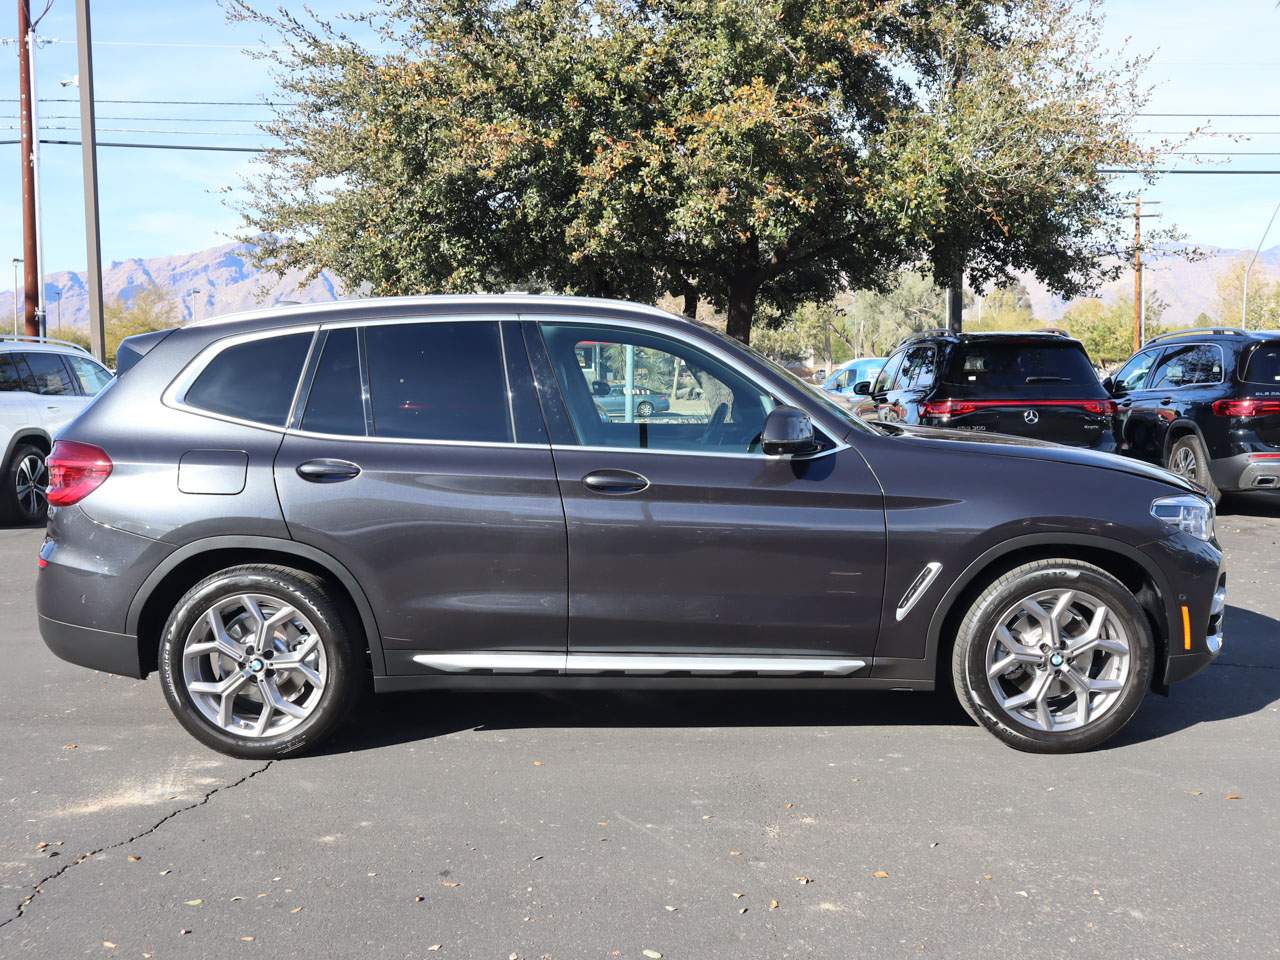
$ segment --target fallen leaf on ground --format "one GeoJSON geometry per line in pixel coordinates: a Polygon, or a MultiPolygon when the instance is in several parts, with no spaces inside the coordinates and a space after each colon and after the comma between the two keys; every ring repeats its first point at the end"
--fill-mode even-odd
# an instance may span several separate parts
{"type": "Polygon", "coordinates": [[[742,899],[746,894],[739,892],[734,892],[732,896],[736,899],[742,899]]]}
{"type": "Polygon", "coordinates": [[[542,760],[534,760],[532,762],[534,766],[542,766],[544,765],[544,761],[542,760]]]}
{"type": "Polygon", "coordinates": [[[63,750],[74,750],[78,748],[78,744],[74,743],[68,743],[63,746],[63,750]]]}
{"type": "Polygon", "coordinates": [[[454,888],[462,886],[461,882],[449,880],[442,880],[441,885],[447,888],[454,888]]]}
{"type": "Polygon", "coordinates": [[[433,952],[440,951],[442,948],[442,944],[433,944],[428,947],[427,950],[433,952]]]}
{"type": "Polygon", "coordinates": [[[1226,800],[1238,800],[1243,799],[1241,795],[1237,793],[1229,793],[1223,798],[1226,800]]]}
{"type": "Polygon", "coordinates": [[[1016,894],[1020,896],[1026,898],[1030,896],[1026,891],[1016,891],[1016,894]]]}
{"type": "Polygon", "coordinates": [[[783,803],[784,809],[793,809],[796,805],[792,802],[783,803]]]}
{"type": "Polygon", "coordinates": [[[192,931],[188,928],[184,928],[179,930],[180,936],[184,936],[189,935],[192,931]]]}
{"type": "Polygon", "coordinates": [[[200,897],[195,899],[185,901],[185,905],[190,906],[198,906],[202,905],[204,901],[200,897]]]}
{"type": "Polygon", "coordinates": [[[296,906],[290,910],[290,913],[296,914],[302,911],[303,907],[301,906],[296,906]]]}
{"type": "Polygon", "coordinates": [[[245,898],[241,896],[233,896],[230,898],[231,902],[242,902],[245,898]]]}
{"type": "Polygon", "coordinates": [[[141,856],[132,854],[127,856],[127,860],[130,862],[138,862],[142,860],[141,856]]]}
{"type": "Polygon", "coordinates": [[[813,882],[812,879],[807,876],[803,875],[795,876],[795,880],[802,884],[809,884],[813,882]]]}
{"type": "Polygon", "coordinates": [[[740,856],[741,852],[737,850],[730,850],[729,853],[730,856],[740,856]]]}
{"type": "Polygon", "coordinates": [[[49,847],[49,842],[41,841],[36,844],[36,850],[43,850],[49,847]]]}
{"type": "Polygon", "coordinates": [[[115,949],[117,945],[113,942],[103,940],[103,947],[106,949],[115,949]]]}
{"type": "Polygon", "coordinates": [[[641,952],[643,956],[652,960],[662,960],[663,954],[658,951],[650,949],[645,949],[641,952]]]}
{"type": "Polygon", "coordinates": [[[420,895],[414,897],[414,903],[420,903],[425,901],[425,897],[420,895]]]}
{"type": "Polygon", "coordinates": [[[774,910],[778,909],[781,905],[777,899],[771,899],[769,902],[769,909],[774,910]]]}
{"type": "Polygon", "coordinates": [[[519,956],[517,952],[513,952],[509,955],[508,960],[519,960],[519,956]]]}
{"type": "Polygon", "coordinates": [[[871,875],[875,878],[882,879],[889,877],[889,873],[885,871],[881,870],[877,870],[871,875]]]}
{"type": "Polygon", "coordinates": [[[1202,791],[1198,789],[1190,790],[1189,789],[1188,793],[1193,796],[1198,796],[1202,795],[1202,791]]]}
{"type": "Polygon", "coordinates": [[[992,880],[993,878],[994,877],[990,874],[984,874],[983,877],[984,880],[992,880]]]}
{"type": "Polygon", "coordinates": [[[255,937],[251,935],[246,935],[239,938],[242,942],[253,942],[255,939],[255,937]]]}
{"type": "Polygon", "coordinates": [[[747,907],[743,907],[738,910],[739,914],[744,914],[748,912],[748,908],[747,907]]]}
{"type": "Polygon", "coordinates": [[[160,876],[165,876],[169,875],[172,871],[171,869],[167,869],[160,871],[160,876]]]}
{"type": "Polygon", "coordinates": [[[669,912],[673,912],[677,911],[677,907],[672,905],[664,905],[664,909],[669,912]]]}

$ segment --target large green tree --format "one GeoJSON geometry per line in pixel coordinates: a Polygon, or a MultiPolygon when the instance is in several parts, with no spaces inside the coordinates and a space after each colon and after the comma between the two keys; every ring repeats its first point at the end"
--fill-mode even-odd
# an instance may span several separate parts
{"type": "Polygon", "coordinates": [[[1134,71],[1071,63],[1093,24],[1088,0],[560,0],[381,0],[373,13],[339,26],[284,11],[269,14],[232,0],[233,15],[265,26],[277,39],[269,50],[286,103],[270,129],[281,145],[267,154],[243,213],[262,260],[279,268],[330,269],[350,284],[386,294],[524,288],[651,299],[674,293],[691,313],[701,299],[726,312],[728,331],[746,342],[758,312],[788,316],[800,302],[827,300],[840,289],[883,287],[903,264],[928,264],[939,277],[953,270],[956,250],[978,284],[1005,276],[1011,267],[1033,270],[1053,288],[1071,293],[1097,272],[1089,244],[1103,243],[1114,200],[1099,164],[1143,162],[1116,110],[1136,108],[1141,99],[1108,101],[1134,71]],[[1014,97],[1000,83],[1025,86],[1014,97]],[[1036,25],[1048,16],[1052,37],[1036,25]]]}

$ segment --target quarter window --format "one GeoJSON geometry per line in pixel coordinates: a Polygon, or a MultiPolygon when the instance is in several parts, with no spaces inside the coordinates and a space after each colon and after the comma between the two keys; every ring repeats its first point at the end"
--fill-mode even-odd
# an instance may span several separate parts
{"type": "Polygon", "coordinates": [[[110,382],[112,378],[111,374],[99,364],[78,356],[67,356],[66,359],[80,383],[82,392],[88,396],[94,396],[110,382]]]}
{"type": "Polygon", "coordinates": [[[1222,382],[1223,360],[1220,348],[1213,344],[1193,344],[1170,349],[1166,351],[1155,368],[1151,388],[1174,387],[1209,384],[1222,382]]]}
{"type": "Polygon", "coordinates": [[[683,342],[656,334],[607,326],[545,324],[542,329],[547,348],[580,441],[583,445],[646,449],[745,453],[758,451],[764,420],[778,401],[727,364],[683,342]]]}
{"type": "Polygon", "coordinates": [[[212,359],[186,391],[184,403],[208,412],[278,427],[285,426],[298,381],[313,336],[310,332],[260,338],[225,348],[212,359]]]}
{"type": "Polygon", "coordinates": [[[356,329],[346,328],[329,331],[315,373],[301,424],[301,429],[319,433],[362,436],[366,433],[356,329]]]}
{"type": "Polygon", "coordinates": [[[364,331],[374,434],[379,437],[484,442],[511,442],[513,434],[501,339],[496,321],[457,321],[368,326],[364,331]]]}
{"type": "Polygon", "coordinates": [[[1244,377],[1247,382],[1270,384],[1274,385],[1280,382],[1280,343],[1268,342],[1256,348],[1250,356],[1244,377]]]}
{"type": "Polygon", "coordinates": [[[28,368],[35,381],[35,392],[48,396],[75,395],[77,390],[69,372],[60,355],[53,353],[32,351],[25,355],[28,368]]]}

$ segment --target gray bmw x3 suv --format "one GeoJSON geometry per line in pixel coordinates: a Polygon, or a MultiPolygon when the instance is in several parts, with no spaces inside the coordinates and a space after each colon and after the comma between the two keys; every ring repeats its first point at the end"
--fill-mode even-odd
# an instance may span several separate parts
{"type": "Polygon", "coordinates": [[[238,757],[284,757],[314,746],[337,727],[370,677],[375,690],[580,688],[926,690],[949,683],[975,721],[1017,749],[1058,753],[1095,747],[1130,720],[1148,691],[1194,675],[1221,650],[1225,584],[1211,501],[1189,481],[1137,461],[1025,439],[861,421],[768,361],[714,330],[646,306],[534,295],[370,300],[264,310],[128,339],[120,351],[120,377],[61,434],[50,457],[49,530],[39,557],[38,607],[43,640],[62,659],[139,679],[157,671],[176,718],[204,744],[238,757]],[[659,417],[602,410],[599,383],[626,394],[641,386],[667,401],[659,417]]]}

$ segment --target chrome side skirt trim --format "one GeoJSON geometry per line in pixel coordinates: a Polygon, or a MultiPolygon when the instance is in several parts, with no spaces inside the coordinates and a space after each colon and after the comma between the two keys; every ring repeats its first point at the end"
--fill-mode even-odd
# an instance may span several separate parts
{"type": "Polygon", "coordinates": [[[908,588],[900,600],[895,613],[895,619],[900,622],[907,616],[919,600],[926,592],[942,568],[942,564],[936,561],[927,563],[908,588]]]}
{"type": "Polygon", "coordinates": [[[527,673],[546,671],[576,675],[585,674],[620,673],[631,675],[660,675],[672,673],[690,673],[700,675],[730,675],[736,673],[750,673],[762,676],[793,676],[802,675],[847,676],[865,668],[866,662],[858,659],[836,658],[764,656],[758,657],[706,655],[702,656],[627,654],[567,654],[486,652],[482,653],[436,653],[415,655],[412,660],[422,666],[450,673],[489,671],[500,673],[527,673]]]}

